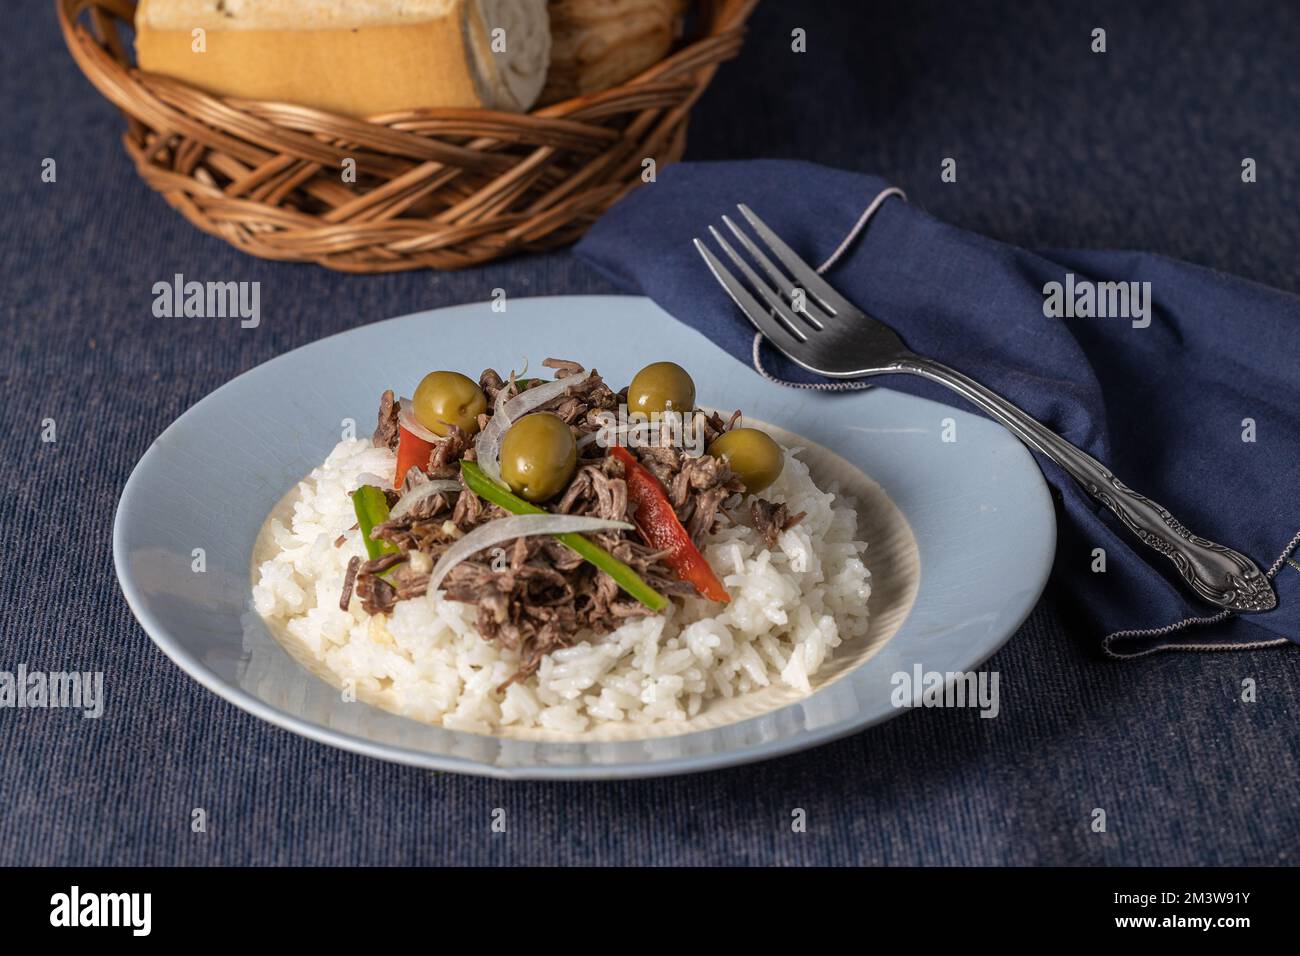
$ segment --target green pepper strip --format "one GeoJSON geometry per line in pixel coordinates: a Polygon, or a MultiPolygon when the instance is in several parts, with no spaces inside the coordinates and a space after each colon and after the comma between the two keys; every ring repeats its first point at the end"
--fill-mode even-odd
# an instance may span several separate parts
{"type": "Polygon", "coordinates": [[[386,554],[395,553],[400,550],[396,545],[383,541],[375,540],[370,537],[373,528],[388,520],[390,511],[384,490],[372,485],[361,485],[353,494],[352,499],[355,512],[368,556],[372,560],[386,554]]]}
{"type": "MultiPolygon", "coordinates": [[[[629,566],[578,533],[562,533],[553,536],[589,562],[606,573],[628,594],[653,611],[660,611],[668,605],[667,598],[651,587],[629,566]]],[[[492,482],[476,463],[462,460],[459,465],[466,484],[475,494],[513,514],[548,514],[545,510],[518,497],[492,482]]]]}

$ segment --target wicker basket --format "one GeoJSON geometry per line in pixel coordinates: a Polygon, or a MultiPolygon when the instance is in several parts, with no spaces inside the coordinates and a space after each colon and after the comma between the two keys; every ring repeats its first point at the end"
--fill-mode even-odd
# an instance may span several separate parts
{"type": "Polygon", "coordinates": [[[682,156],[689,112],[721,62],[739,53],[745,21],[757,0],[699,0],[697,36],[650,69],[623,85],[521,114],[465,109],[423,109],[358,119],[288,104],[240,100],[208,94],[180,81],[138,70],[131,62],[123,35],[133,25],[134,0],[56,0],[65,41],[82,72],[129,120],[124,142],[142,178],[195,225],[254,255],[280,260],[309,261],[349,272],[383,272],[422,268],[455,269],[526,250],[552,248],[575,240],[611,203],[642,182],[643,160],[652,157],[659,169],[682,156]],[[343,159],[356,160],[356,183],[342,182],[343,159]]]}

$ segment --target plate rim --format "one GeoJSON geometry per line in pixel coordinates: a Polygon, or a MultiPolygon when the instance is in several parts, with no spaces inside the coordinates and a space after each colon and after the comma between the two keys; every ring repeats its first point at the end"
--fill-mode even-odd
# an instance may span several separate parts
{"type": "MultiPolygon", "coordinates": [[[[451,310],[491,304],[482,301],[423,309],[354,326],[291,348],[234,376],[180,413],[146,448],[125,482],[114,511],[112,549],[116,579],[130,610],[148,637],[181,671],[221,699],[282,730],[362,756],[422,768],[508,780],[604,780],[649,778],[724,769],[819,747],[897,717],[899,713],[859,714],[774,741],[764,741],[713,752],[619,763],[496,764],[454,754],[436,754],[393,743],[380,742],[328,727],[280,709],[221,677],[192,655],[154,614],[129,572],[124,515],[141,488],[136,478],[158,453],[166,438],[190,413],[254,373],[260,373],[296,353],[366,329],[451,310]]],[[[1058,531],[1054,506],[1046,480],[1032,454],[1017,440],[1014,447],[1031,463],[1031,485],[1036,501],[1025,501],[1026,507],[1045,505],[1044,559],[1021,610],[1006,620],[1013,622],[968,669],[977,668],[1005,646],[1038,604],[1051,573],[1058,531]]],[[[587,300],[641,301],[662,309],[647,296],[614,294],[586,295],[557,294],[513,298],[512,303],[587,300]]],[[[916,401],[977,415],[972,410],[886,389],[916,401]]],[[[773,712],[797,705],[796,701],[773,712]]]]}

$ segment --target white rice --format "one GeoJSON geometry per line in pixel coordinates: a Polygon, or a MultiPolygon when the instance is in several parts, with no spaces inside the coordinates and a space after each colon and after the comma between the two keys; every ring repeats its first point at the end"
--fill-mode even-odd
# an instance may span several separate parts
{"type": "Polygon", "coordinates": [[[783,474],[763,495],[807,516],[769,550],[751,526],[726,527],[710,539],[703,552],[733,597],[725,606],[694,598],[660,616],[634,619],[604,636],[580,635],[574,646],[551,653],[534,676],[496,691],[518,669],[518,654],[482,639],[476,628],[474,607],[444,599],[441,592],[398,603],[391,615],[367,616],[355,596],[346,612],[337,607],[349,558],[365,554],[348,493],[374,475],[392,474],[393,454],[361,440],[344,440],[300,486],[290,526],[273,519],[270,529],[279,552],[259,566],[253,593],[256,611],[284,627],[300,647],[319,661],[358,697],[425,722],[484,733],[503,727],[534,727],[575,734],[603,722],[682,721],[694,716],[713,698],[729,698],[776,684],[807,693],[810,679],[843,641],[866,635],[870,576],[861,558],[867,544],[857,540],[857,514],[849,500],[818,488],[794,451],[787,450],[783,474]]]}

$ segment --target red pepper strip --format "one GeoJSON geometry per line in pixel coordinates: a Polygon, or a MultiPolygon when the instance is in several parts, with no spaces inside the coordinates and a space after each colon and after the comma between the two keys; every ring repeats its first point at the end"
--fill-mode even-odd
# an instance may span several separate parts
{"type": "Polygon", "coordinates": [[[397,463],[394,481],[394,489],[401,489],[406,475],[410,468],[417,467],[423,468],[427,466],[434,446],[403,427],[399,427],[399,444],[397,452],[397,463]]]}
{"type": "Polygon", "coordinates": [[[725,603],[730,601],[729,595],[706,560],[690,539],[658,479],[640,463],[629,450],[621,446],[610,447],[610,454],[623,463],[629,499],[635,509],[634,520],[643,538],[654,549],[666,552],[665,561],[680,579],[690,583],[706,598],[725,603]]]}

